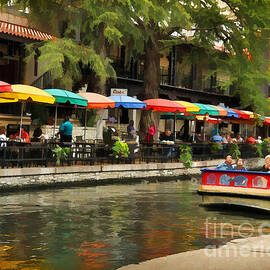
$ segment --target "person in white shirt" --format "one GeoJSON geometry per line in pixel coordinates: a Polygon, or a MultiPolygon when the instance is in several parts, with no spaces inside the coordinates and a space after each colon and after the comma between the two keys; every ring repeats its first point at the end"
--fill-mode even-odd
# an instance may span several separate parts
{"type": "Polygon", "coordinates": [[[257,143],[262,143],[263,142],[260,135],[259,137],[258,135],[257,143]]]}
{"type": "Polygon", "coordinates": [[[6,141],[9,139],[6,137],[6,129],[3,125],[1,128],[0,126],[0,147],[3,148],[1,147],[6,147],[7,145],[6,141]]]}

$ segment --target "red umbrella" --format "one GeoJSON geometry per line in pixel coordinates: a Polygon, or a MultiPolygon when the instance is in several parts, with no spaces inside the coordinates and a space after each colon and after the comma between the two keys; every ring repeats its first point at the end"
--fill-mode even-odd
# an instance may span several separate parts
{"type": "Polygon", "coordinates": [[[157,98],[159,99],[152,99],[144,100],[143,102],[147,104],[147,106],[146,110],[152,110],[162,112],[176,112],[181,113],[186,112],[186,107],[176,102],[165,99],[161,99],[157,98]]]}
{"type": "Polygon", "coordinates": [[[234,109],[231,108],[232,111],[236,112],[239,116],[239,118],[246,119],[244,120],[249,120],[250,119],[250,115],[240,110],[234,109]]]}
{"type": "Polygon", "coordinates": [[[0,82],[0,92],[11,92],[12,91],[11,86],[11,85],[5,82],[1,81],[0,82]]]}

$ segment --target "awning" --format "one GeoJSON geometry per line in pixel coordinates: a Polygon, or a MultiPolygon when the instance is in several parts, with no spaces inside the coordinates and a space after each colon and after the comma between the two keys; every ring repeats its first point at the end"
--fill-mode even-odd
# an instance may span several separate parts
{"type": "Polygon", "coordinates": [[[194,120],[194,116],[189,115],[185,115],[182,113],[175,113],[177,114],[170,112],[166,112],[168,113],[164,113],[160,114],[160,119],[170,119],[185,120],[194,120]]]}
{"type": "Polygon", "coordinates": [[[44,40],[48,40],[55,39],[57,38],[53,36],[43,32],[24,26],[11,23],[10,22],[0,21],[0,33],[3,33],[12,35],[29,39],[38,40],[42,41],[44,40]]]}
{"type": "Polygon", "coordinates": [[[198,103],[194,103],[195,105],[200,107],[200,111],[198,112],[194,112],[194,114],[204,115],[207,114],[213,116],[219,116],[219,114],[218,110],[213,107],[209,105],[198,103]]]}

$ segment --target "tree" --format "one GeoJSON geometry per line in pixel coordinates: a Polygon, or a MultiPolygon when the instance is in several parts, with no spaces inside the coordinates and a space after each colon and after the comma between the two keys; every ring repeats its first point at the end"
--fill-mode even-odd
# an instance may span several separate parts
{"type": "MultiPolygon", "coordinates": [[[[85,81],[90,80],[89,85],[93,89],[88,89],[105,95],[105,82],[108,77],[116,78],[115,72],[111,65],[111,60],[107,57],[106,50],[106,44],[120,45],[122,36],[121,32],[117,29],[116,24],[119,19],[117,6],[121,5],[125,5],[125,1],[115,0],[106,0],[102,1],[94,0],[42,0],[38,1],[32,0],[14,0],[13,4],[19,7],[28,8],[30,21],[34,21],[35,25],[40,24],[47,26],[47,29],[51,29],[58,37],[57,39],[40,43],[35,43],[28,46],[29,58],[33,56],[37,50],[40,52],[39,60],[47,63],[43,67],[43,72],[50,71],[55,79],[61,79],[61,83],[68,88],[78,81],[85,81]]],[[[1,0],[1,5],[6,4],[8,1],[1,0]]]]}
{"type": "MultiPolygon", "coordinates": [[[[243,106],[251,105],[255,111],[262,113],[267,111],[267,103],[260,88],[264,82],[270,80],[267,72],[268,60],[263,58],[264,53],[268,46],[268,36],[270,4],[268,0],[226,0],[222,1],[212,0],[196,0],[192,1],[186,0],[150,0],[130,0],[129,11],[124,13],[128,15],[127,23],[122,28],[127,41],[130,51],[136,54],[144,53],[144,90],[145,98],[157,98],[160,81],[160,56],[171,46],[188,42],[196,47],[203,48],[211,55],[211,61],[216,63],[217,71],[221,69],[229,74],[231,79],[229,83],[234,85],[236,94],[240,95],[243,106]],[[215,44],[222,44],[226,56],[221,57],[214,50],[215,44]],[[249,57],[244,53],[245,48],[249,53],[249,57]]],[[[142,123],[143,130],[148,126],[149,119],[142,123]]],[[[143,120],[149,118],[143,116],[143,120]]]]}

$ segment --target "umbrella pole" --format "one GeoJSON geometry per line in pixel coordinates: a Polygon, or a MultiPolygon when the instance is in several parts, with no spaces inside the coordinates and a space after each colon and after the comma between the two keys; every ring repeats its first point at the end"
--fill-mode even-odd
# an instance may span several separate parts
{"type": "Polygon", "coordinates": [[[53,133],[53,139],[55,136],[56,127],[57,121],[57,117],[58,105],[56,105],[55,110],[54,126],[53,133]]]}
{"type": "Polygon", "coordinates": [[[87,109],[85,109],[85,121],[84,134],[84,140],[86,140],[86,130],[87,126],[86,128],[87,122],[87,109]]]}
{"type": "Polygon", "coordinates": [[[118,108],[118,129],[120,133],[120,108],[118,108]]]}
{"type": "Polygon", "coordinates": [[[174,138],[176,142],[176,113],[174,113],[174,138]]]}
{"type": "Polygon", "coordinates": [[[20,123],[19,138],[21,141],[21,137],[22,133],[21,135],[22,122],[23,114],[24,106],[24,102],[22,102],[21,105],[21,112],[20,123]]]}

